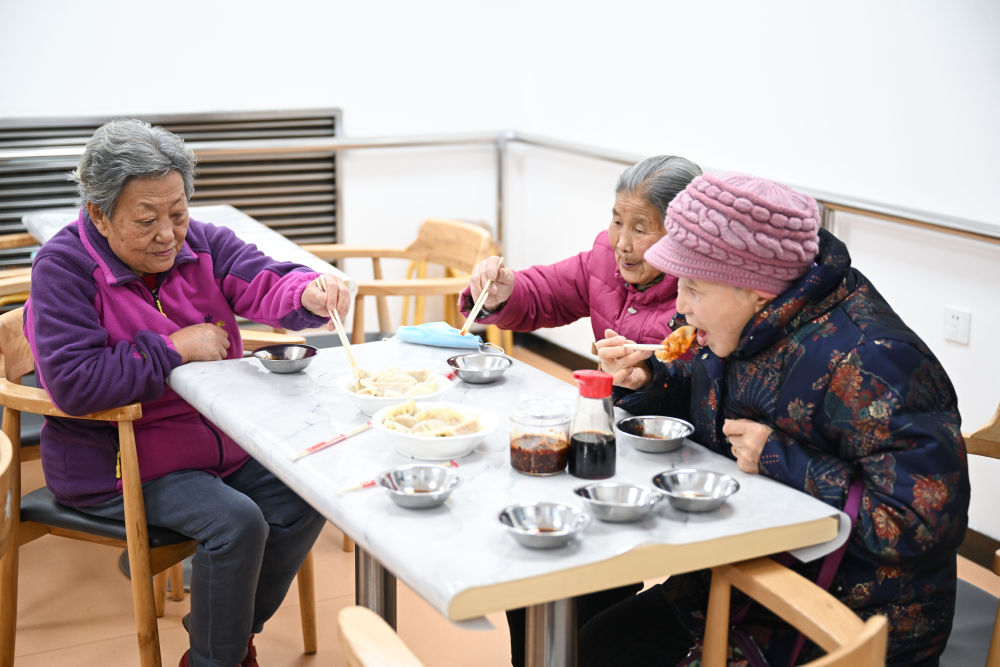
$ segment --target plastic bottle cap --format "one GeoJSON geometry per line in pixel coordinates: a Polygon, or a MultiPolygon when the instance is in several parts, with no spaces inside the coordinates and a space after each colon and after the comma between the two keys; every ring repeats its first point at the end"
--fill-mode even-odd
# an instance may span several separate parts
{"type": "Polygon", "coordinates": [[[580,395],[587,398],[603,398],[611,396],[613,379],[612,375],[596,370],[578,370],[573,372],[573,378],[578,381],[580,395]]]}

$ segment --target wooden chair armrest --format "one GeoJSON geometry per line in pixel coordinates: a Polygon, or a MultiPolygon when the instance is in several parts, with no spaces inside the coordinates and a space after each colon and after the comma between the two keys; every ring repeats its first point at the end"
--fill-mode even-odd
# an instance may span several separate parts
{"type": "Polygon", "coordinates": [[[385,620],[366,607],[356,606],[347,606],[338,613],[338,626],[349,667],[359,665],[372,666],[381,665],[399,667],[421,667],[422,663],[418,659],[406,646],[385,620]]]}
{"type": "Polygon", "coordinates": [[[450,278],[434,278],[391,280],[366,280],[358,282],[358,296],[374,295],[381,296],[437,295],[460,294],[469,284],[469,277],[454,277],[450,278]]]}
{"type": "Polygon", "coordinates": [[[387,258],[417,260],[422,260],[426,259],[425,253],[409,251],[402,248],[374,246],[349,246],[341,244],[305,244],[300,247],[308,252],[324,260],[332,260],[346,258],[387,258]]]}
{"type": "Polygon", "coordinates": [[[838,601],[829,593],[789,568],[783,566],[768,558],[758,559],[713,568],[713,578],[720,575],[731,585],[741,590],[781,617],[791,621],[794,626],[826,651],[836,650],[840,645],[847,644],[860,632],[864,622],[849,608],[838,601]]]}
{"type": "Polygon", "coordinates": [[[134,403],[85,415],[71,415],[56,408],[43,389],[15,384],[0,377],[0,395],[4,398],[3,403],[15,410],[34,413],[45,416],[61,417],[77,419],[120,422],[125,421],[134,421],[142,417],[141,403],[134,403]]]}

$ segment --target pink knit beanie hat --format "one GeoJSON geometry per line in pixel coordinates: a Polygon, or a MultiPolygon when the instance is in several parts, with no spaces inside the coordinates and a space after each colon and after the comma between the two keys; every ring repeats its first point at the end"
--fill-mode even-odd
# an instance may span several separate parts
{"type": "Polygon", "coordinates": [[[672,276],[700,279],[779,294],[786,290],[811,267],[818,252],[819,210],[814,198],[775,182],[742,174],[703,174],[694,179],[669,205],[665,222],[666,234],[645,253],[644,258],[650,265],[672,276]]]}

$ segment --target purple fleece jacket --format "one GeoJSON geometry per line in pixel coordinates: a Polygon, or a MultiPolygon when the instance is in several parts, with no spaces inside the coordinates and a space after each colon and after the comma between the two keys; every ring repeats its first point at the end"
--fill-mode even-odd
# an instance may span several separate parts
{"type": "MultiPolygon", "coordinates": [[[[604,329],[609,328],[633,341],[641,343],[658,343],[671,332],[670,322],[676,311],[677,278],[667,275],[660,282],[641,291],[625,281],[618,272],[614,250],[610,245],[607,231],[602,231],[596,238],[592,249],[554,264],[534,266],[517,272],[513,292],[502,308],[478,322],[514,331],[532,331],[540,328],[561,326],[589,316],[596,341],[604,339],[604,329]]],[[[460,308],[467,317],[474,299],[467,286],[460,299],[460,308]]]]}
{"type": "MultiPolygon", "coordinates": [[[[317,273],[303,266],[274,260],[237,238],[231,230],[191,220],[186,239],[172,269],[160,275],[157,290],[162,312],[157,307],[152,290],[115,255],[82,208],[80,219],[64,228],[42,247],[33,263],[30,298],[25,309],[25,332],[35,356],[39,381],[60,410],[78,415],[140,401],[144,414],[134,427],[143,482],[183,469],[201,469],[224,477],[242,465],[250,457],[232,440],[166,385],[167,376],[182,360],[168,336],[182,327],[207,322],[220,323],[230,335],[229,359],[241,358],[243,347],[235,316],[291,330],[322,325],[326,320],[310,313],[301,304],[301,294],[317,273]]],[[[114,423],[47,418],[41,437],[42,464],[48,486],[60,503],[84,507],[119,494],[117,427],[114,423]]]]}

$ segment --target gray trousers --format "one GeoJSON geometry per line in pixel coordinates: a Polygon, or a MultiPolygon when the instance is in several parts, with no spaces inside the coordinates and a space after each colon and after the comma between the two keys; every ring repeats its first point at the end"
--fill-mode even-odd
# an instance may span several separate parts
{"type": "MultiPolygon", "coordinates": [[[[199,541],[192,563],[189,665],[194,666],[234,667],[245,658],[250,634],[259,632],[280,605],[294,577],[324,525],[325,519],[253,458],[224,480],[204,471],[179,471],[143,484],[147,523],[175,530],[199,541]]],[[[79,509],[90,514],[124,520],[123,500],[119,498],[79,509]]]]}

